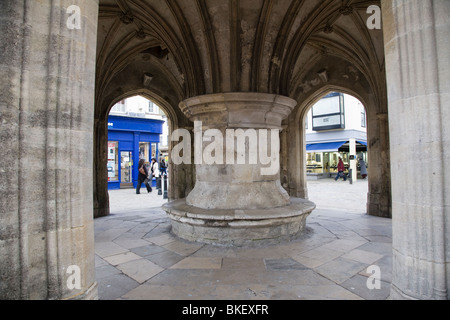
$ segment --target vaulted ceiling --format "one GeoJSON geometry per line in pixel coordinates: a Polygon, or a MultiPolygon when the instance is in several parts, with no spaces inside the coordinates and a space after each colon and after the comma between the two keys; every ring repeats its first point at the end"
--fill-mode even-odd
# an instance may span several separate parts
{"type": "Polygon", "coordinates": [[[248,91],[280,94],[300,99],[315,87],[328,83],[338,86],[354,86],[354,91],[384,99],[385,91],[384,54],[382,30],[370,30],[366,24],[370,14],[366,12],[370,5],[380,6],[380,1],[345,0],[100,0],[97,53],[97,72],[96,95],[97,103],[110,104],[127,93],[145,88],[175,106],[181,101],[192,96],[221,92],[248,91]]]}

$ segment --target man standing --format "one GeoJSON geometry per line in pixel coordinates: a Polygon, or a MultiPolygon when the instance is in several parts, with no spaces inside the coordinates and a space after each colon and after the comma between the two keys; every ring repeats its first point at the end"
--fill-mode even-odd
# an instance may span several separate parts
{"type": "Polygon", "coordinates": [[[162,157],[159,165],[160,171],[161,176],[162,175],[167,174],[166,167],[167,169],[166,163],[165,165],[165,161],[162,157]]]}

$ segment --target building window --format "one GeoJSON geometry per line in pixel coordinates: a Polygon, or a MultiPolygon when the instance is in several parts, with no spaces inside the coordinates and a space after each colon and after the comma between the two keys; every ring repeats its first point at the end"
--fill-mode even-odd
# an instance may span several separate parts
{"type": "Polygon", "coordinates": [[[312,126],[314,131],[318,131],[334,129],[341,129],[345,128],[344,105],[343,94],[339,93],[332,93],[319,100],[312,108],[312,126]]]}
{"type": "Polygon", "coordinates": [[[155,112],[154,109],[154,103],[152,101],[148,101],[148,111],[149,113],[153,113],[155,112]]]}
{"type": "Polygon", "coordinates": [[[361,106],[361,127],[365,128],[366,126],[366,114],[365,110],[363,106],[361,106]]]}
{"type": "Polygon", "coordinates": [[[126,109],[125,100],[123,100],[119,102],[114,105],[111,110],[113,112],[118,112],[122,113],[126,112],[126,109]]]}

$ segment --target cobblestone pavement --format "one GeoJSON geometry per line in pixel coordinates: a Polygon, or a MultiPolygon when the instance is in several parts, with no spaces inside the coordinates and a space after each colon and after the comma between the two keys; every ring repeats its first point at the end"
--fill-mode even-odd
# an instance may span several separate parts
{"type": "Polygon", "coordinates": [[[165,201],[155,188],[152,193],[136,195],[134,189],[109,190],[111,215],[94,220],[95,232],[96,274],[100,300],[122,299],[169,300],[290,300],[296,299],[383,300],[389,297],[392,263],[391,219],[370,216],[366,215],[367,181],[359,180],[353,183],[325,179],[308,182],[309,199],[318,206],[307,219],[306,231],[300,238],[283,244],[261,247],[246,248],[215,246],[184,241],[171,234],[171,222],[160,207],[165,201]],[[374,277],[380,274],[379,288],[371,289],[377,283],[374,277]],[[374,273],[368,266],[375,266],[379,272],[374,273]]]}

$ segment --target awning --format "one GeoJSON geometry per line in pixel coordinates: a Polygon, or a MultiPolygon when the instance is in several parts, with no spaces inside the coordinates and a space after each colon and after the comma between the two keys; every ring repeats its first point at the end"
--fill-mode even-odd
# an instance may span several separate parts
{"type": "Polygon", "coordinates": [[[357,143],[359,143],[365,146],[367,146],[367,142],[361,141],[357,141],[357,143]]]}
{"type": "Polygon", "coordinates": [[[340,147],[348,141],[339,141],[337,142],[317,143],[307,144],[306,147],[306,151],[309,152],[337,152],[340,147]]]}

